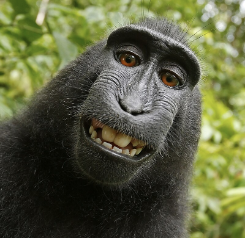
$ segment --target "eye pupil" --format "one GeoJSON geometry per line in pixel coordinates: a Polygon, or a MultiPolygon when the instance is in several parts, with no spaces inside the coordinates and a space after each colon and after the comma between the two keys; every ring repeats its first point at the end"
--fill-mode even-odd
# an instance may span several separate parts
{"type": "Polygon", "coordinates": [[[173,79],[169,74],[169,77],[168,75],[166,79],[167,81],[168,82],[172,82],[173,80],[173,79]]]}
{"type": "Polygon", "coordinates": [[[176,76],[168,72],[163,72],[162,77],[161,75],[162,82],[166,85],[170,87],[175,87],[180,85],[180,81],[179,80],[176,76]]]}
{"type": "Polygon", "coordinates": [[[120,63],[124,65],[124,66],[131,67],[138,65],[139,61],[139,59],[135,56],[133,54],[127,53],[124,53],[120,54],[118,58],[119,58],[120,63]]]}
{"type": "Polygon", "coordinates": [[[129,56],[124,60],[128,63],[131,63],[133,59],[134,56],[129,56]]]}

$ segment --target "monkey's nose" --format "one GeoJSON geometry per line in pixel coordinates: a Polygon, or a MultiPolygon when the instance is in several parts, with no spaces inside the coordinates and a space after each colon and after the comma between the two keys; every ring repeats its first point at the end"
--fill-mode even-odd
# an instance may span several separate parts
{"type": "Polygon", "coordinates": [[[129,95],[124,98],[119,100],[119,103],[122,109],[127,112],[133,115],[135,115],[143,113],[143,107],[142,102],[139,96],[137,95],[129,95]]]}

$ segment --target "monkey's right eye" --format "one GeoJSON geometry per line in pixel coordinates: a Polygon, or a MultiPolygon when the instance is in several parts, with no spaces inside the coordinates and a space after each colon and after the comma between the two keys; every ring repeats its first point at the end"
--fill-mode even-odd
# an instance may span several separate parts
{"type": "Polygon", "coordinates": [[[132,54],[128,53],[122,53],[120,54],[119,54],[118,58],[121,64],[125,65],[123,66],[132,67],[137,66],[139,64],[139,60],[138,57],[132,54]]]}
{"type": "Polygon", "coordinates": [[[163,72],[161,76],[162,82],[166,85],[170,87],[174,87],[179,86],[181,85],[181,81],[173,74],[172,74],[169,72],[163,72]]]}

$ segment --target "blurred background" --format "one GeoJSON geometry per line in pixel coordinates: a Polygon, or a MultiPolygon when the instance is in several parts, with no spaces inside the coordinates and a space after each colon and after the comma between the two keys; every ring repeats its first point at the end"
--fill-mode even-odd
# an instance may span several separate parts
{"type": "Polygon", "coordinates": [[[183,29],[188,30],[190,37],[190,44],[198,53],[204,72],[201,87],[203,95],[203,107],[202,134],[195,166],[193,182],[191,189],[191,200],[193,211],[189,223],[191,238],[245,238],[245,93],[245,0],[177,0],[173,1],[169,0],[160,1],[156,0],[62,0],[0,0],[0,119],[3,120],[10,117],[26,104],[34,92],[54,76],[57,71],[84,51],[86,47],[103,38],[115,28],[144,17],[164,16],[180,24],[183,29]]]}

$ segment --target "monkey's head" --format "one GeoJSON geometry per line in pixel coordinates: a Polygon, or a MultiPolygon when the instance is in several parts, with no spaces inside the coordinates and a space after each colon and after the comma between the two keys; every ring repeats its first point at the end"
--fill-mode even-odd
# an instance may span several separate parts
{"type": "MultiPolygon", "coordinates": [[[[192,163],[200,132],[200,95],[197,86],[200,76],[200,68],[197,58],[186,42],[185,33],[173,24],[165,20],[159,21],[148,19],[140,23],[127,26],[117,29],[110,34],[107,40],[99,43],[98,50],[92,58],[88,58],[88,64],[94,64],[93,77],[89,79],[91,83],[91,87],[85,100],[80,109],[80,119],[77,131],[77,138],[75,150],[76,164],[80,171],[90,179],[99,183],[110,185],[127,184],[146,175],[150,177],[153,170],[159,170],[163,173],[173,173],[174,168],[188,166],[192,163]]],[[[83,57],[80,61],[87,58],[83,57]]]]}

